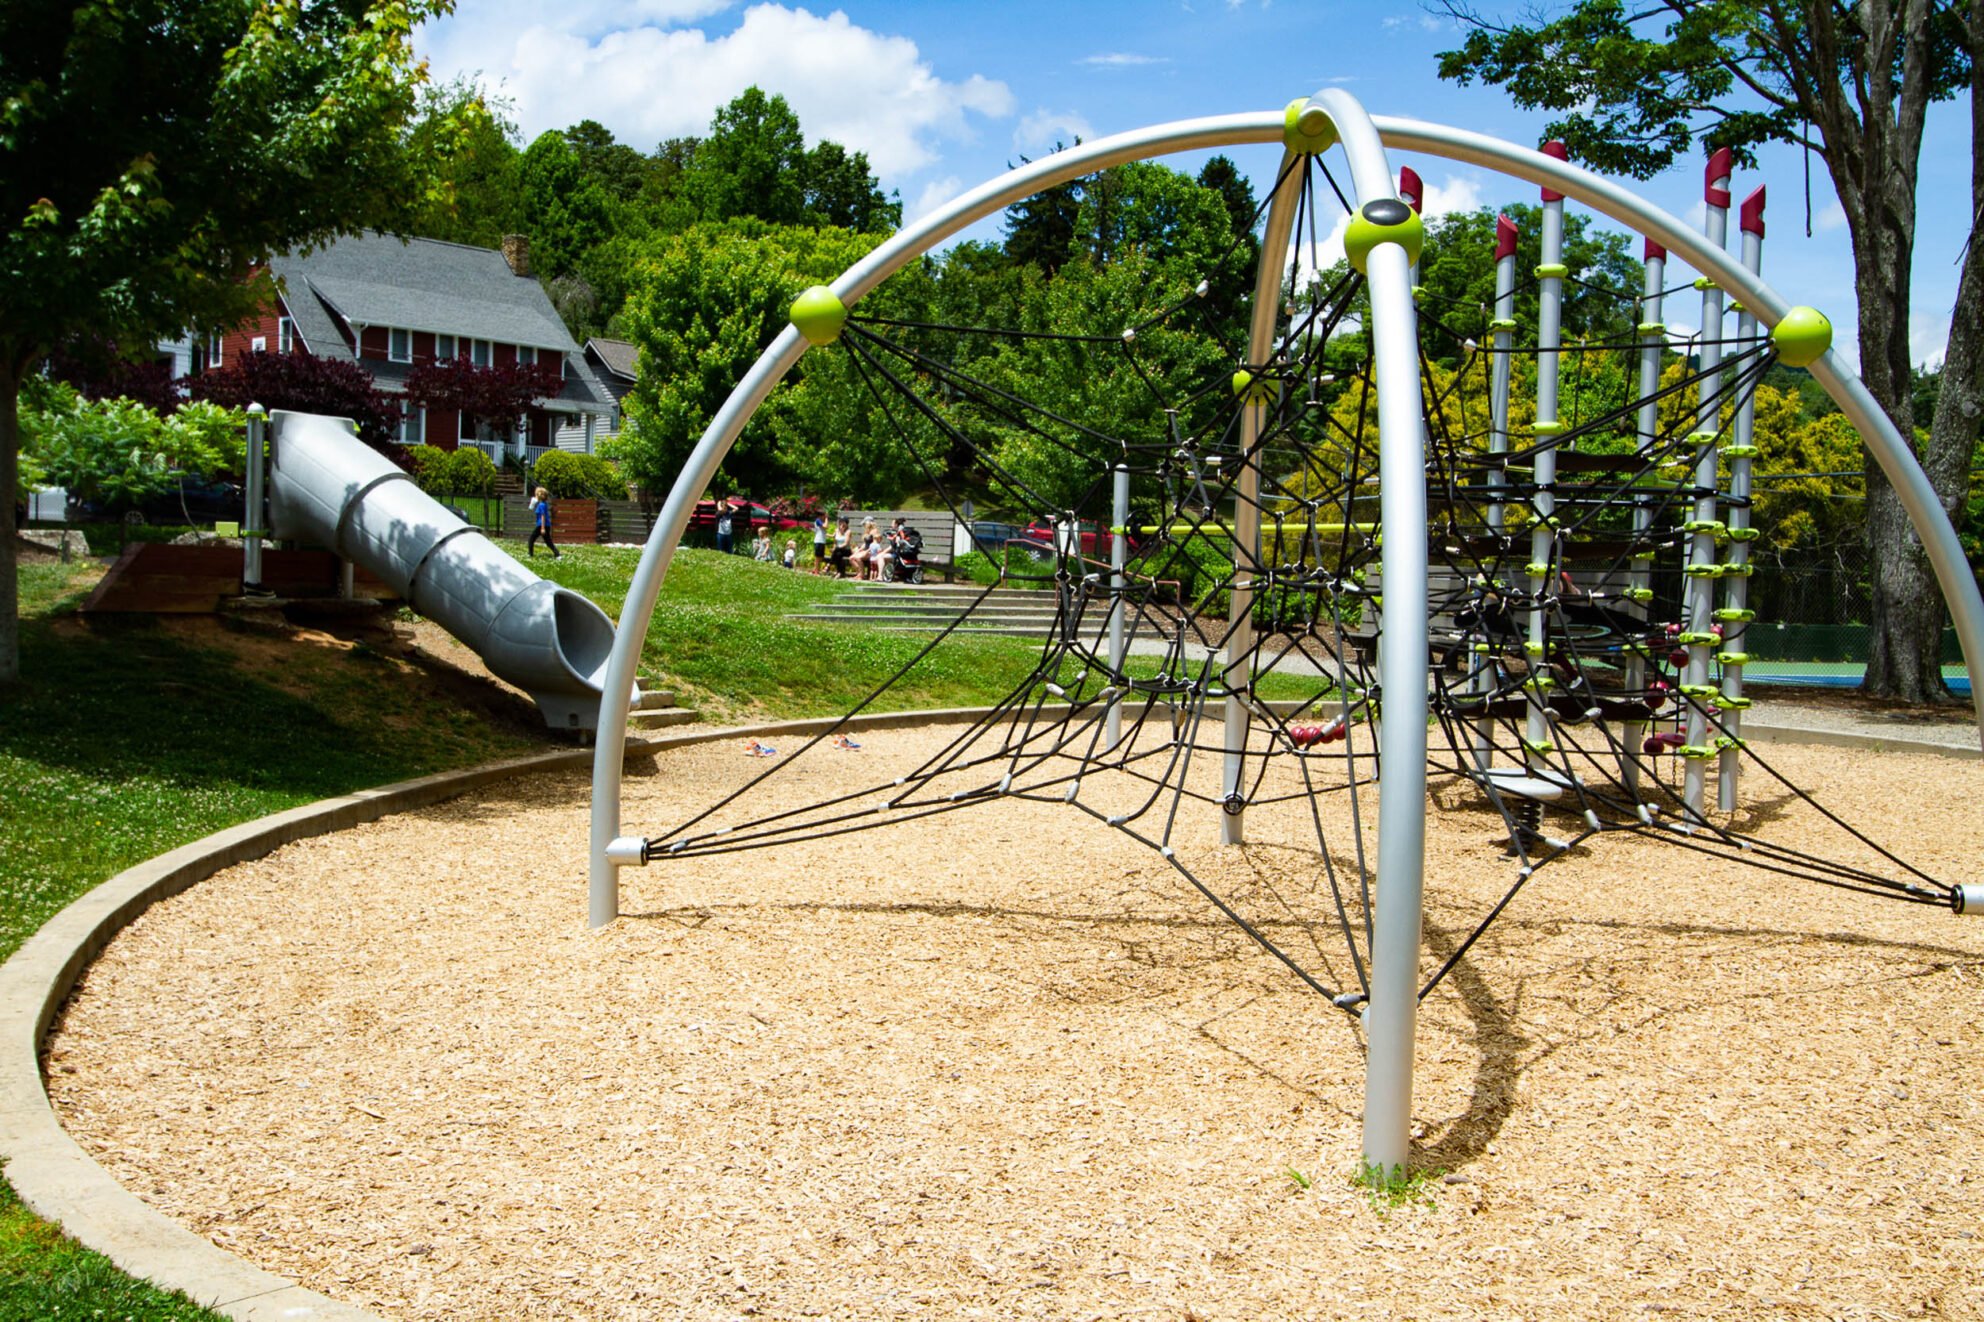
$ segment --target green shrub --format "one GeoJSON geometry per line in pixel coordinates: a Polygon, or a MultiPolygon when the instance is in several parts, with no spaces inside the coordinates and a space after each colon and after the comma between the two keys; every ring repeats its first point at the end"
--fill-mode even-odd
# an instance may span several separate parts
{"type": "Polygon", "coordinates": [[[489,456],[479,448],[465,447],[446,454],[437,477],[440,490],[447,494],[465,494],[486,495],[493,487],[498,471],[489,456]]]}
{"type": "Polygon", "coordinates": [[[537,461],[533,476],[534,483],[547,489],[553,497],[571,499],[624,499],[626,488],[615,467],[598,455],[581,455],[553,449],[537,461]]]}
{"type": "Polygon", "coordinates": [[[430,494],[435,494],[443,490],[436,482],[449,457],[448,452],[436,446],[422,444],[406,448],[405,454],[405,467],[421,490],[430,494]]]}

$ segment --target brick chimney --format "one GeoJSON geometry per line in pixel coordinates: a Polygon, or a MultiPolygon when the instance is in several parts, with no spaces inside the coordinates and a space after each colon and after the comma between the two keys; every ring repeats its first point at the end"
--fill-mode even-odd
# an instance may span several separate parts
{"type": "Polygon", "coordinates": [[[528,237],[520,234],[505,234],[501,241],[501,251],[514,274],[520,277],[531,276],[528,237]]]}

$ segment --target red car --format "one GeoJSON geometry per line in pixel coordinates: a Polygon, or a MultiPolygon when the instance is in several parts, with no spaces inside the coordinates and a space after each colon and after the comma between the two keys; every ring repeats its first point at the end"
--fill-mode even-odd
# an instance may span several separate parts
{"type": "MultiPolygon", "coordinates": [[[[1110,552],[1111,538],[1106,526],[1096,522],[1084,520],[1079,522],[1080,551],[1084,557],[1107,560],[1110,552]]],[[[1054,524],[1043,520],[1036,520],[1022,531],[1022,537],[1051,550],[1055,545],[1056,529],[1054,524]]],[[[1133,551],[1137,540],[1132,538],[1130,544],[1133,551]]]]}
{"type": "MultiPolygon", "coordinates": [[[[724,500],[732,510],[733,536],[741,540],[753,534],[758,527],[770,525],[776,532],[810,527],[810,521],[787,515],[776,515],[762,504],[733,496],[724,500]]],[[[695,505],[689,525],[690,529],[713,533],[716,525],[718,500],[702,500],[695,505]]]]}

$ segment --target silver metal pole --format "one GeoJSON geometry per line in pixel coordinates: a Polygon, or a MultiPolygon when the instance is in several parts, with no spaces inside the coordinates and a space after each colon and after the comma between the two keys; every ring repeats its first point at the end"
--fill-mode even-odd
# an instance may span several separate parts
{"type": "MultiPolygon", "coordinates": [[[[1690,823],[1702,820],[1705,796],[1707,716],[1702,706],[1708,690],[1714,604],[1719,500],[1717,437],[1720,427],[1720,364],[1724,292],[1711,277],[1704,283],[1699,348],[1700,382],[1696,432],[1690,437],[1697,445],[1693,482],[1695,489],[1686,573],[1686,627],[1681,639],[1688,656],[1682,691],[1686,701],[1686,747],[1681,751],[1686,763],[1683,798],[1690,823]]],[[[1719,251],[1725,244],[1732,154],[1726,147],[1712,154],[1706,171],[1704,232],[1707,242],[1719,251]]]]}
{"type": "MultiPolygon", "coordinates": [[[[1652,452],[1659,432],[1657,392],[1666,340],[1663,316],[1666,251],[1649,238],[1644,249],[1645,271],[1640,323],[1636,329],[1641,341],[1639,387],[1642,400],[1637,419],[1637,450],[1643,456],[1652,452]]],[[[1628,613],[1637,618],[1650,618],[1651,574],[1648,561],[1635,553],[1629,569],[1628,586],[1635,607],[1628,613]]],[[[1641,733],[1647,726],[1629,722],[1625,728],[1622,780],[1628,790],[1638,791],[1641,733]]],[[[1637,643],[1626,659],[1626,688],[1629,694],[1643,692],[1647,682],[1646,643],[1637,643]]],[[[1652,513],[1649,498],[1640,493],[1634,500],[1633,525],[1636,539],[1644,537],[1651,525],[1652,513]]]]}
{"type": "MultiPolygon", "coordinates": [[[[1385,643],[1379,660],[1383,785],[1380,797],[1370,1001],[1366,1011],[1367,1063],[1362,1150],[1367,1171],[1383,1181],[1399,1175],[1409,1157],[1414,1038],[1416,1028],[1424,871],[1429,645],[1424,407],[1419,381],[1416,318],[1406,249],[1390,242],[1377,244],[1366,257],[1379,427],[1379,464],[1382,527],[1394,531],[1382,544],[1385,643]]],[[[1337,87],[1311,98],[1329,114],[1346,152],[1360,209],[1393,196],[1389,165],[1374,125],[1356,101],[1337,87]]]]}
{"type": "MultiPolygon", "coordinates": [[[[1276,177],[1282,181],[1270,202],[1258,261],[1245,369],[1250,378],[1241,388],[1239,439],[1242,462],[1237,476],[1233,534],[1234,575],[1230,591],[1226,678],[1229,693],[1250,682],[1254,669],[1254,633],[1251,616],[1260,551],[1259,487],[1260,465],[1257,450],[1270,398],[1266,373],[1275,355],[1288,245],[1301,192],[1297,152],[1286,148],[1276,177]]],[[[1219,835],[1222,846],[1244,843],[1244,806],[1242,802],[1246,748],[1251,726],[1251,706],[1236,694],[1225,699],[1223,718],[1222,806],[1219,835]]]]}
{"type": "MultiPolygon", "coordinates": [[[[1111,605],[1108,623],[1108,660],[1111,686],[1120,690],[1128,689],[1122,674],[1125,657],[1126,567],[1129,529],[1130,472],[1127,466],[1119,463],[1112,469],[1112,526],[1110,555],[1111,567],[1111,605]]],[[[1121,742],[1122,708],[1125,693],[1119,693],[1111,701],[1105,714],[1104,751],[1114,751],[1121,742]]]]}
{"type": "MultiPolygon", "coordinates": [[[[1755,394],[1753,389],[1744,391],[1737,408],[1731,444],[1724,451],[1730,459],[1729,559],[1725,566],[1725,608],[1716,614],[1724,629],[1718,654],[1722,675],[1722,711],[1726,735],[1718,762],[1718,807],[1726,813],[1738,808],[1742,711],[1750,703],[1743,695],[1744,644],[1748,630],[1747,586],[1750,569],[1750,542],[1754,537],[1749,501],[1752,493],[1752,461],[1757,449],[1754,443],[1755,394]]],[[[1760,185],[1744,202],[1739,213],[1744,268],[1754,275],[1760,273],[1766,190],[1760,185]]],[[[1737,339],[1747,344],[1757,332],[1756,316],[1745,303],[1738,316],[1737,339]]]]}
{"type": "MultiPolygon", "coordinates": [[[[1559,419],[1559,385],[1563,278],[1569,273],[1563,264],[1564,194],[1547,186],[1542,189],[1541,262],[1536,271],[1539,281],[1539,308],[1535,435],[1538,447],[1532,457],[1536,493],[1532,499],[1531,551],[1527,569],[1531,597],[1524,648],[1529,672],[1523,685],[1527,706],[1524,746],[1525,762],[1533,774],[1546,775],[1553,750],[1547,704],[1552,681],[1548,664],[1549,617],[1544,602],[1559,590],[1551,580],[1556,538],[1555,498],[1552,489],[1555,480],[1557,436],[1566,429],[1559,419]]],[[[1566,149],[1560,141],[1543,145],[1541,153],[1562,160],[1566,149]]]]}
{"type": "MultiPolygon", "coordinates": [[[[1516,262],[1520,231],[1504,214],[1496,220],[1495,289],[1490,341],[1493,354],[1490,364],[1490,423],[1488,449],[1490,456],[1505,456],[1509,449],[1509,420],[1515,302],[1516,262]]],[[[1473,644],[1470,692],[1486,696],[1495,690],[1494,645],[1485,627],[1480,641],[1473,644]]],[[[1500,534],[1505,526],[1505,510],[1499,491],[1508,484],[1505,468],[1491,465],[1486,480],[1492,492],[1486,510],[1486,525],[1492,533],[1500,534]]],[[[1492,721],[1484,717],[1474,724],[1473,751],[1478,770],[1489,770],[1493,762],[1492,721]]],[[[1507,584],[1487,583],[1483,587],[1505,598],[1507,584]]]]}
{"type": "Polygon", "coordinates": [[[263,574],[262,537],[266,531],[266,410],[258,403],[251,403],[247,411],[245,477],[243,539],[243,589],[252,592],[261,591],[263,574]]]}

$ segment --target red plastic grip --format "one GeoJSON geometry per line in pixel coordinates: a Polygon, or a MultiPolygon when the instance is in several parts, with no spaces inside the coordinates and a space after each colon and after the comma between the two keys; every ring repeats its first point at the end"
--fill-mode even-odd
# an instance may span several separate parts
{"type": "Polygon", "coordinates": [[[1744,199],[1739,212],[1739,226],[1742,232],[1762,238],[1765,233],[1763,214],[1766,198],[1766,186],[1760,185],[1744,199]]]}
{"type": "Polygon", "coordinates": [[[1409,166],[1402,166],[1400,170],[1399,192],[1402,199],[1410,205],[1415,213],[1422,211],[1423,187],[1420,176],[1409,166]]]}
{"type": "Polygon", "coordinates": [[[1668,256],[1667,250],[1661,244],[1649,238],[1645,240],[1644,253],[1644,259],[1649,261],[1658,260],[1664,261],[1668,256]]]}
{"type": "Polygon", "coordinates": [[[1705,172],[1705,199],[1709,205],[1724,208],[1730,207],[1732,199],[1727,187],[1716,187],[1719,180],[1726,186],[1733,172],[1733,150],[1727,147],[1717,149],[1710,157],[1705,172]]]}
{"type": "MultiPolygon", "coordinates": [[[[1568,150],[1561,140],[1553,140],[1543,144],[1539,150],[1544,155],[1560,161],[1568,162],[1568,150]]],[[[1565,199],[1565,195],[1546,186],[1540,191],[1543,202],[1560,202],[1565,199]]]]}
{"type": "Polygon", "coordinates": [[[1496,223],[1496,240],[1495,259],[1498,261],[1516,255],[1519,233],[1517,226],[1505,215],[1498,215],[1496,223]]]}

